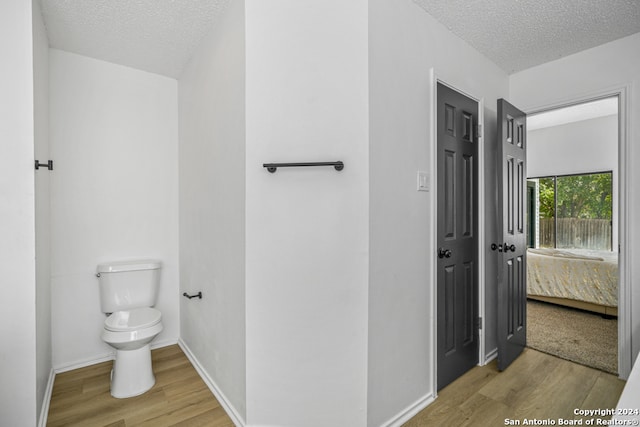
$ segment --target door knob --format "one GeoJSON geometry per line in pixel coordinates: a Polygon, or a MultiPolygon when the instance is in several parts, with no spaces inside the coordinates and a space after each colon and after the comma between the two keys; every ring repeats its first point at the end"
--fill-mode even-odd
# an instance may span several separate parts
{"type": "Polygon", "coordinates": [[[516,251],[516,246],[514,244],[508,245],[505,241],[504,246],[504,251],[505,253],[509,251],[514,252],[516,251]]]}
{"type": "Polygon", "coordinates": [[[451,250],[442,248],[439,248],[438,251],[438,257],[441,258],[450,258],[452,254],[451,250]]]}
{"type": "Polygon", "coordinates": [[[501,244],[492,243],[491,246],[491,250],[494,251],[502,252],[503,250],[503,245],[501,244]]]}

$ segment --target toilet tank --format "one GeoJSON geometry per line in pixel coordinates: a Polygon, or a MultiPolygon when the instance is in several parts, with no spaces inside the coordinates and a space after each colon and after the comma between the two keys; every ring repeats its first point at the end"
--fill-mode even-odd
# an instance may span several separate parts
{"type": "Polygon", "coordinates": [[[155,306],[159,287],[161,260],[135,260],[133,261],[124,261],[99,264],[97,268],[97,276],[99,280],[99,287],[101,311],[105,313],[110,313],[135,308],[155,306]]]}

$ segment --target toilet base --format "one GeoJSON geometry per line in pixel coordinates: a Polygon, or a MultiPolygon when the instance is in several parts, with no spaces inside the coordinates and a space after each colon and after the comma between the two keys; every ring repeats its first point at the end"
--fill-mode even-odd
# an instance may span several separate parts
{"type": "Polygon", "coordinates": [[[152,368],[150,347],[148,344],[136,350],[116,350],[116,356],[111,375],[111,395],[116,398],[126,398],[136,396],[144,393],[153,387],[155,383],[155,379],[152,368]]]}

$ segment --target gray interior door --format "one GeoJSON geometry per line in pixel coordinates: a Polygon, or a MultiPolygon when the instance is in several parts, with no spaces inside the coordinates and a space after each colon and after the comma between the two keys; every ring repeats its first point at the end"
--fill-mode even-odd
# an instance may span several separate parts
{"type": "Polygon", "coordinates": [[[491,249],[499,251],[498,304],[498,368],[503,371],[520,355],[526,345],[526,305],[527,301],[526,274],[527,227],[526,220],[526,114],[501,98],[498,102],[498,155],[501,166],[498,170],[498,211],[501,240],[493,243],[491,249]]]}
{"type": "Polygon", "coordinates": [[[477,102],[439,83],[437,89],[437,252],[437,312],[437,384],[439,390],[478,364],[478,235],[478,204],[477,167],[478,145],[477,132],[478,106],[477,102]]]}

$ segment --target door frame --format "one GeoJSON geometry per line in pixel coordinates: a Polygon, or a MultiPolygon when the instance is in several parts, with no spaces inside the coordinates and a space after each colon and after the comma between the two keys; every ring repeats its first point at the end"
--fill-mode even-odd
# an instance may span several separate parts
{"type": "Polygon", "coordinates": [[[485,268],[486,256],[482,248],[486,247],[485,224],[485,209],[484,140],[484,98],[474,96],[455,80],[441,75],[434,68],[430,68],[430,104],[431,110],[430,125],[431,129],[429,147],[429,173],[432,178],[429,208],[429,228],[433,237],[427,243],[427,259],[431,274],[430,288],[431,332],[431,373],[433,397],[437,397],[437,261],[435,256],[437,249],[437,178],[437,84],[440,83],[478,103],[478,177],[478,248],[478,315],[483,319],[481,327],[478,333],[478,358],[480,367],[488,362],[485,358],[485,327],[484,323],[485,315],[485,268]]]}
{"type": "Polygon", "coordinates": [[[617,96],[619,101],[618,110],[618,241],[619,245],[618,268],[619,272],[618,285],[618,364],[619,378],[627,380],[633,364],[631,340],[632,333],[631,326],[631,287],[629,283],[631,263],[629,257],[628,243],[631,239],[628,225],[629,217],[629,173],[630,173],[628,136],[630,135],[629,102],[630,85],[623,85],[551,102],[546,104],[530,107],[525,106],[523,110],[527,115],[539,113],[606,98],[617,96]]]}

